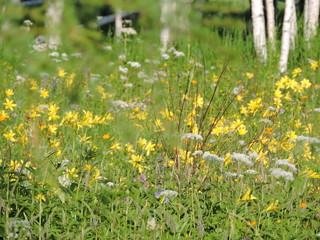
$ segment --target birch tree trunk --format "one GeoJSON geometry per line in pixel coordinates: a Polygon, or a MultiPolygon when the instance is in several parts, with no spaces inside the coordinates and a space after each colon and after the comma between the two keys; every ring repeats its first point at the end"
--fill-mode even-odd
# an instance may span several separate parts
{"type": "Polygon", "coordinates": [[[297,20],[296,9],[295,2],[292,7],[293,9],[291,22],[290,39],[290,49],[294,49],[295,47],[295,40],[297,33],[297,20]]]}
{"type": "Polygon", "coordinates": [[[121,37],[122,29],[122,13],[121,9],[116,9],[115,16],[115,35],[118,39],[119,38],[121,37]]]}
{"type": "Polygon", "coordinates": [[[254,44],[257,54],[262,61],[266,62],[267,58],[266,38],[265,21],[263,7],[263,1],[261,0],[251,0],[251,8],[252,14],[253,30],[254,44]]]}
{"type": "Polygon", "coordinates": [[[282,31],[282,32],[281,53],[279,65],[279,70],[282,72],[286,71],[287,67],[290,48],[290,44],[292,46],[291,40],[292,41],[294,41],[294,37],[292,37],[294,29],[294,24],[293,22],[295,18],[296,20],[295,5],[294,0],[286,0],[285,12],[282,31]]]}
{"type": "Polygon", "coordinates": [[[161,14],[160,21],[162,25],[162,29],[160,35],[160,39],[162,46],[162,51],[166,51],[167,49],[170,38],[170,26],[172,23],[176,9],[176,1],[172,0],[161,0],[161,14]]]}
{"type": "Polygon", "coordinates": [[[307,42],[316,35],[319,17],[320,4],[320,0],[305,0],[304,11],[304,31],[305,39],[307,42]]]}
{"type": "Polygon", "coordinates": [[[62,0],[49,0],[48,3],[48,7],[46,15],[46,24],[48,41],[48,47],[51,49],[56,49],[60,44],[61,46],[61,33],[60,29],[62,25],[62,20],[64,5],[64,1],[62,0]]]}
{"type": "Polygon", "coordinates": [[[275,13],[274,0],[267,0],[265,1],[267,16],[267,23],[268,39],[271,46],[271,48],[274,52],[275,48],[275,13]]]}

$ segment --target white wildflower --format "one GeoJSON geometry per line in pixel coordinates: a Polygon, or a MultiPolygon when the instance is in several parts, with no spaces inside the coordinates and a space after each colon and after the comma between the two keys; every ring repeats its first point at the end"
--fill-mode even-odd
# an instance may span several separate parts
{"type": "Polygon", "coordinates": [[[272,111],[277,111],[278,109],[271,106],[266,109],[272,111]]]}
{"type": "Polygon", "coordinates": [[[212,154],[208,151],[207,151],[203,154],[202,159],[203,159],[207,161],[222,162],[224,162],[224,158],[218,157],[217,155],[213,154],[212,154]]]}
{"type": "Polygon", "coordinates": [[[201,135],[192,133],[185,133],[182,137],[181,139],[183,140],[188,139],[192,140],[203,141],[203,137],[201,135]]]}
{"type": "Polygon", "coordinates": [[[52,51],[49,55],[49,56],[54,57],[60,57],[60,54],[58,52],[54,51],[53,53],[52,51]]]}
{"type": "Polygon", "coordinates": [[[157,198],[161,198],[163,196],[170,198],[173,198],[177,196],[179,194],[175,191],[171,190],[165,190],[163,191],[157,195],[157,198]]]}
{"type": "Polygon", "coordinates": [[[107,182],[107,184],[109,187],[113,187],[114,185],[114,183],[112,182],[107,182]]]}
{"type": "Polygon", "coordinates": [[[108,45],[107,46],[103,46],[103,49],[107,51],[111,51],[112,50],[112,46],[108,45]]]}
{"type": "Polygon", "coordinates": [[[121,32],[126,35],[136,35],[137,34],[136,30],[130,27],[126,28],[121,28],[121,32]]]}
{"type": "Polygon", "coordinates": [[[126,60],[126,56],[122,54],[120,55],[119,55],[118,59],[124,61],[126,60]]]}
{"type": "Polygon", "coordinates": [[[77,53],[73,53],[72,52],[71,57],[76,58],[81,58],[82,57],[82,53],[78,52],[77,53]]]}
{"type": "Polygon", "coordinates": [[[241,140],[240,141],[239,139],[238,144],[242,146],[246,144],[245,141],[241,140]]]}
{"type": "Polygon", "coordinates": [[[297,169],[294,164],[289,163],[287,159],[280,159],[276,161],[276,165],[285,166],[289,167],[293,172],[297,172],[297,169]]]}
{"type": "Polygon", "coordinates": [[[59,183],[63,186],[66,187],[70,186],[72,182],[70,182],[72,181],[65,176],[67,175],[61,175],[63,176],[59,176],[58,179],[59,183]]]}
{"type": "Polygon", "coordinates": [[[141,66],[142,65],[138,62],[133,62],[129,61],[127,64],[131,66],[133,68],[140,68],[141,66]]]}
{"type": "Polygon", "coordinates": [[[171,57],[169,55],[164,53],[163,55],[162,53],[162,58],[166,60],[167,60],[171,57]]]}
{"type": "Polygon", "coordinates": [[[268,125],[273,125],[273,122],[270,120],[266,118],[262,118],[262,120],[261,118],[259,122],[263,122],[267,124],[268,125]]]}
{"type": "Polygon", "coordinates": [[[183,57],[186,55],[182,52],[178,51],[174,51],[175,58],[176,57],[183,57]]]}
{"type": "Polygon", "coordinates": [[[243,175],[242,174],[227,172],[225,172],[225,174],[227,177],[236,178],[243,178],[243,175]]]}
{"type": "Polygon", "coordinates": [[[137,73],[138,78],[147,78],[148,76],[144,73],[146,72],[141,71],[139,73],[138,71],[138,75],[137,73]]]}
{"type": "Polygon", "coordinates": [[[275,176],[273,177],[278,178],[282,177],[286,179],[288,181],[292,181],[294,180],[292,172],[288,172],[282,169],[278,168],[270,168],[269,170],[272,176],[275,176]]]}
{"type": "Polygon", "coordinates": [[[253,166],[255,164],[249,160],[251,158],[248,155],[239,153],[234,153],[230,156],[234,159],[240,162],[242,162],[249,166],[253,166]]]}
{"type": "Polygon", "coordinates": [[[21,82],[25,82],[26,79],[22,76],[21,75],[17,75],[16,78],[17,81],[21,82]]]}
{"type": "Polygon", "coordinates": [[[147,222],[147,229],[152,230],[156,229],[157,224],[156,223],[156,218],[150,218],[147,222]]]}
{"type": "Polygon", "coordinates": [[[250,158],[248,159],[254,159],[254,160],[258,158],[260,156],[255,152],[251,153],[248,157],[250,158]]]}
{"type": "Polygon", "coordinates": [[[305,141],[311,143],[320,143],[320,140],[316,138],[312,137],[302,136],[298,136],[296,140],[297,141],[305,141]]]}
{"type": "Polygon", "coordinates": [[[32,26],[33,24],[33,22],[28,19],[27,19],[25,20],[24,20],[23,24],[27,26],[28,27],[32,26]]]}
{"type": "Polygon", "coordinates": [[[131,83],[127,83],[123,85],[125,86],[123,87],[132,88],[133,86],[133,84],[131,83]]]}
{"type": "Polygon", "coordinates": [[[202,150],[198,150],[196,151],[191,155],[194,156],[198,156],[203,154],[203,151],[202,150]]]}
{"type": "Polygon", "coordinates": [[[120,78],[121,81],[125,81],[128,80],[128,77],[124,76],[121,75],[120,78]]]}
{"type": "Polygon", "coordinates": [[[118,70],[119,68],[119,72],[124,73],[122,74],[127,74],[128,72],[128,68],[127,68],[120,66],[119,66],[118,70]]]}
{"type": "Polygon", "coordinates": [[[259,174],[258,173],[258,172],[252,169],[249,169],[245,171],[244,174],[251,175],[259,174]]]}
{"type": "Polygon", "coordinates": [[[243,86],[237,86],[239,87],[235,87],[232,91],[232,92],[234,95],[238,95],[244,88],[243,86]]]}
{"type": "Polygon", "coordinates": [[[320,108],[314,108],[313,111],[316,112],[320,112],[320,108]]]}

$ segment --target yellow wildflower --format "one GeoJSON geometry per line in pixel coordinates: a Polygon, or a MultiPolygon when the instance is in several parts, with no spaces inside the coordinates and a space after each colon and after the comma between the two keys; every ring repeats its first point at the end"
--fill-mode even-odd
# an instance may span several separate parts
{"type": "Polygon", "coordinates": [[[242,196],[242,198],[238,200],[238,203],[242,201],[246,201],[257,200],[257,199],[256,197],[252,195],[252,190],[250,189],[248,189],[246,193],[242,196]]]}
{"type": "Polygon", "coordinates": [[[304,88],[309,88],[311,85],[310,81],[308,79],[304,78],[301,82],[301,87],[304,88]]]}
{"type": "Polygon", "coordinates": [[[7,98],[5,99],[5,103],[2,104],[5,106],[5,109],[11,109],[9,110],[13,111],[13,108],[17,106],[14,102],[14,101],[7,98]]]}
{"type": "Polygon", "coordinates": [[[255,75],[249,72],[248,73],[247,71],[246,76],[248,79],[252,79],[254,76],[255,75]]]}
{"type": "Polygon", "coordinates": [[[317,61],[312,61],[310,64],[311,69],[315,70],[315,69],[319,68],[319,62],[317,61]]]}
{"type": "Polygon", "coordinates": [[[302,69],[301,68],[298,68],[294,69],[293,73],[292,71],[293,77],[297,77],[298,76],[302,73],[302,69]]]}
{"type": "Polygon", "coordinates": [[[14,93],[12,89],[7,89],[5,92],[6,96],[9,97],[13,95],[14,95],[14,93]]]}
{"type": "Polygon", "coordinates": [[[264,211],[263,209],[263,212],[270,211],[274,211],[279,210],[282,208],[278,207],[279,202],[277,199],[275,202],[270,204],[264,211]]]}
{"type": "Polygon", "coordinates": [[[6,138],[6,139],[12,142],[16,142],[17,140],[14,138],[15,134],[11,129],[10,131],[2,135],[6,138]]]}
{"type": "Polygon", "coordinates": [[[0,110],[0,122],[4,121],[5,119],[9,118],[9,116],[7,112],[3,110],[0,110]]]}
{"type": "Polygon", "coordinates": [[[57,76],[62,78],[65,77],[66,73],[67,74],[63,69],[59,69],[58,72],[57,76]]]}
{"type": "Polygon", "coordinates": [[[42,89],[40,92],[40,97],[44,98],[45,99],[49,96],[49,92],[45,89],[42,89]]]}

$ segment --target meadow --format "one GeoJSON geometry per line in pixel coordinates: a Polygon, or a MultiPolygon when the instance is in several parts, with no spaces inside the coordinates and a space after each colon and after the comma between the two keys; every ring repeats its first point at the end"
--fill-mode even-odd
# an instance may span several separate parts
{"type": "Polygon", "coordinates": [[[320,208],[319,204],[320,178],[320,121],[319,41],[314,41],[311,49],[306,48],[300,39],[296,51],[292,52],[288,72],[281,74],[277,68],[277,53],[270,55],[268,64],[259,63],[255,58],[250,34],[245,37],[236,31],[222,35],[214,33],[204,41],[179,39],[164,53],[141,36],[127,36],[118,41],[107,38],[97,47],[98,51],[80,54],[67,45],[54,50],[48,49],[43,42],[34,43],[32,33],[18,29],[19,34],[26,34],[23,40],[14,37],[16,32],[1,42],[0,63],[0,238],[5,239],[316,239],[320,237],[320,208]],[[18,50],[12,51],[15,42],[18,50]]]}

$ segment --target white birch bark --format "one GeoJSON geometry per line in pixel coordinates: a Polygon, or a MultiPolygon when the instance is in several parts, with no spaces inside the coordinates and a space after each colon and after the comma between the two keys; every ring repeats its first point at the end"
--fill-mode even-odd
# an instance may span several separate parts
{"type": "Polygon", "coordinates": [[[252,21],[253,23],[253,31],[254,43],[255,49],[260,59],[265,62],[267,59],[266,37],[265,25],[265,21],[263,7],[263,1],[261,0],[251,0],[252,21]]]}
{"type": "Polygon", "coordinates": [[[121,9],[116,9],[115,14],[115,35],[118,39],[119,38],[121,37],[122,29],[122,13],[121,9]]]}
{"type": "Polygon", "coordinates": [[[265,1],[267,16],[267,25],[268,39],[271,46],[271,48],[274,52],[275,48],[275,13],[274,0],[267,0],[265,1]]]}
{"type": "Polygon", "coordinates": [[[61,32],[60,30],[62,26],[62,20],[64,5],[64,1],[62,0],[49,0],[48,2],[48,6],[46,16],[46,22],[47,34],[48,40],[47,38],[48,47],[51,49],[56,49],[60,44],[61,46],[61,32]]]}
{"type": "Polygon", "coordinates": [[[160,39],[162,46],[162,50],[163,52],[167,50],[168,44],[170,40],[170,26],[172,23],[176,9],[176,1],[172,0],[162,0],[161,3],[161,14],[160,21],[162,25],[162,27],[160,35],[160,39]]]}
{"type": "Polygon", "coordinates": [[[304,29],[305,39],[308,43],[311,38],[315,37],[317,31],[319,16],[320,4],[320,0],[305,0],[304,19],[304,29]]]}
{"type": "Polygon", "coordinates": [[[286,71],[287,67],[289,54],[290,48],[290,42],[292,39],[292,31],[294,30],[292,21],[294,20],[295,12],[294,14],[295,9],[295,5],[294,0],[286,0],[285,12],[283,24],[282,32],[281,53],[279,65],[279,69],[281,73],[282,72],[286,71]]]}
{"type": "Polygon", "coordinates": [[[293,8],[292,13],[292,18],[290,22],[290,28],[291,26],[290,35],[290,49],[294,49],[295,47],[295,40],[297,33],[297,28],[298,30],[297,24],[297,20],[296,9],[295,2],[292,7],[293,8]]]}

